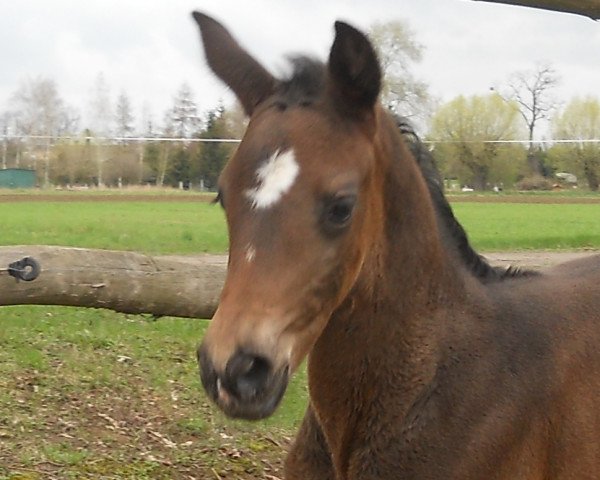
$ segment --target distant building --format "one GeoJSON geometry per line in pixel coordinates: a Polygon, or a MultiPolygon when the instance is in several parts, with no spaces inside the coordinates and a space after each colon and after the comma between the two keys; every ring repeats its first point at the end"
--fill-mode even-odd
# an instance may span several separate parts
{"type": "Polygon", "coordinates": [[[0,169],[0,188],[34,188],[36,185],[36,173],[34,170],[14,168],[0,169]]]}

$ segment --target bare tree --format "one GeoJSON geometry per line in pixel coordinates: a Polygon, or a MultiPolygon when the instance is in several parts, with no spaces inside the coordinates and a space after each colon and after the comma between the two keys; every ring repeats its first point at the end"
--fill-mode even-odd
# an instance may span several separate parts
{"type": "Polygon", "coordinates": [[[183,138],[190,138],[196,131],[200,122],[200,118],[197,106],[194,100],[192,91],[190,87],[187,83],[183,83],[180,87],[175,96],[173,106],[167,112],[165,116],[165,123],[168,129],[172,130],[176,136],[183,138]]]}
{"type": "Polygon", "coordinates": [[[241,139],[243,136],[248,124],[248,119],[240,102],[236,102],[228,108],[224,110],[222,116],[226,129],[232,138],[241,139]]]}
{"type": "Polygon", "coordinates": [[[136,176],[136,181],[140,180],[142,175],[140,166],[143,164],[143,148],[138,149],[137,156],[132,146],[131,141],[127,139],[133,134],[135,121],[130,100],[125,91],[122,91],[117,98],[115,109],[115,134],[121,138],[118,142],[118,147],[112,151],[116,154],[109,161],[112,165],[111,171],[114,180],[115,178],[119,188],[122,187],[124,178],[130,184],[136,176]],[[132,175],[133,170],[137,170],[137,175],[132,175]]]}
{"type": "Polygon", "coordinates": [[[79,127],[81,120],[80,112],[76,109],[70,106],[65,106],[59,119],[59,126],[58,133],[75,133],[79,131],[79,127]]]}
{"type": "Polygon", "coordinates": [[[600,0],[474,0],[477,1],[484,1],[488,2],[522,6],[535,8],[562,12],[582,15],[596,20],[600,19],[600,0]]]}
{"type": "MultiPolygon", "coordinates": [[[[156,177],[156,185],[160,187],[164,185],[166,175],[169,165],[173,147],[172,142],[167,140],[159,142],[158,147],[158,157],[155,165],[156,177]]],[[[163,137],[167,138],[175,136],[173,126],[169,121],[170,117],[166,115],[166,122],[162,132],[163,137]]]]}
{"type": "Polygon", "coordinates": [[[49,186],[50,158],[50,149],[53,139],[61,133],[61,129],[68,114],[64,106],[64,102],[59,95],[55,82],[50,78],[37,77],[24,80],[13,95],[11,99],[11,104],[14,109],[18,132],[24,135],[41,137],[35,143],[42,147],[44,163],[44,185],[49,186]]]}
{"type": "Polygon", "coordinates": [[[2,136],[2,169],[6,169],[7,167],[8,140],[9,126],[11,119],[11,114],[8,112],[3,112],[0,116],[0,129],[2,136]]]}
{"type": "Polygon", "coordinates": [[[508,81],[506,93],[501,94],[505,100],[515,102],[518,107],[521,116],[527,125],[529,145],[528,152],[528,164],[533,175],[543,175],[542,163],[535,154],[534,141],[535,130],[541,120],[548,119],[558,104],[551,91],[559,82],[559,76],[551,65],[540,63],[533,70],[519,71],[512,74],[508,81]]]}
{"type": "MultiPolygon", "coordinates": [[[[104,137],[110,134],[110,128],[113,117],[110,98],[110,90],[103,73],[99,73],[92,89],[88,112],[88,129],[93,136],[100,137],[104,137]]],[[[96,141],[96,149],[95,147],[97,170],[97,183],[99,187],[104,186],[103,171],[103,165],[106,160],[106,149],[103,148],[102,141],[96,141]]]]}
{"type": "Polygon", "coordinates": [[[144,102],[141,107],[140,122],[138,128],[140,133],[144,136],[151,137],[155,136],[155,124],[151,108],[149,102],[144,102]]]}
{"type": "Polygon", "coordinates": [[[28,78],[22,82],[12,96],[11,103],[17,119],[17,123],[20,133],[27,135],[56,135],[59,126],[59,122],[63,109],[63,102],[58,93],[55,82],[48,78],[38,77],[36,78],[28,78]]]}
{"type": "Polygon", "coordinates": [[[130,100],[126,92],[122,91],[117,98],[117,102],[115,108],[115,134],[120,137],[129,137],[134,131],[134,120],[133,112],[130,100]]]}
{"type": "Polygon", "coordinates": [[[369,36],[375,45],[382,68],[384,81],[382,91],[382,102],[396,113],[410,117],[417,116],[423,118],[428,115],[429,97],[426,84],[414,76],[411,71],[413,64],[421,61],[424,47],[415,40],[415,34],[406,23],[399,21],[392,21],[384,23],[374,23],[369,30],[369,36]]]}
{"type": "MultiPolygon", "coordinates": [[[[138,130],[143,137],[155,137],[157,133],[155,130],[155,125],[152,111],[149,103],[145,101],[141,106],[140,111],[140,118],[138,126],[138,130]]],[[[140,185],[143,183],[146,169],[145,160],[146,162],[146,146],[145,142],[141,141],[138,144],[138,182],[140,185]]]]}
{"type": "Polygon", "coordinates": [[[101,71],[97,76],[90,93],[90,99],[88,107],[88,117],[87,121],[89,129],[96,135],[102,136],[110,134],[110,128],[113,118],[110,96],[110,88],[103,73],[101,71]]]}

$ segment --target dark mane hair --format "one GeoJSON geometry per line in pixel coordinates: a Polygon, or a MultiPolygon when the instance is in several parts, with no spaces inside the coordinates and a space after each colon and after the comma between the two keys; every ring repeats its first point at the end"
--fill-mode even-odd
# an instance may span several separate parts
{"type": "Polygon", "coordinates": [[[469,242],[466,232],[455,216],[451,207],[445,196],[442,179],[433,157],[430,152],[419,138],[410,122],[406,118],[399,116],[394,116],[398,127],[414,157],[426,182],[427,187],[434,205],[438,222],[441,228],[443,239],[446,244],[457,249],[461,259],[471,273],[480,280],[486,283],[511,278],[535,275],[537,272],[516,267],[497,267],[490,265],[486,259],[475,251],[469,242]]]}
{"type": "Polygon", "coordinates": [[[316,100],[322,93],[325,89],[325,83],[326,73],[325,66],[321,61],[305,56],[295,56],[288,59],[293,69],[291,75],[285,79],[280,80],[276,93],[276,105],[286,107],[297,105],[307,106],[316,100]]]}
{"type": "MultiPolygon", "coordinates": [[[[509,278],[534,275],[536,272],[513,267],[495,267],[489,264],[486,259],[475,251],[469,242],[467,234],[455,216],[451,207],[444,194],[443,182],[432,155],[417,135],[413,127],[407,118],[395,115],[396,124],[414,157],[426,182],[435,209],[443,240],[448,247],[456,249],[463,263],[474,276],[484,283],[503,280],[509,278]]],[[[325,87],[325,66],[322,62],[306,56],[298,56],[289,58],[293,70],[289,77],[280,81],[275,96],[275,104],[280,108],[287,108],[293,106],[307,106],[314,102],[322,93],[325,87]]]]}

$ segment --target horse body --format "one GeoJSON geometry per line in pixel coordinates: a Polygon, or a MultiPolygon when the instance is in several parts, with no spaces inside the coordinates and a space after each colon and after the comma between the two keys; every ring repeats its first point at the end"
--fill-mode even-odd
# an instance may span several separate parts
{"type": "Polygon", "coordinates": [[[424,479],[480,478],[493,479],[599,479],[599,457],[600,410],[596,403],[600,386],[598,293],[580,285],[600,281],[600,256],[593,260],[594,273],[587,278],[577,275],[575,283],[566,273],[581,267],[574,263],[533,279],[515,279],[506,284],[482,287],[469,281],[462,302],[433,304],[426,317],[410,318],[410,313],[380,304],[375,314],[369,301],[362,310],[357,300],[334,315],[309,356],[309,384],[316,421],[310,418],[309,435],[322,428],[325,452],[331,452],[330,472],[324,476],[323,461],[304,463],[318,468],[314,473],[295,463],[308,455],[317,456],[315,439],[308,443],[302,431],[288,461],[288,478],[383,479],[407,478],[424,479]],[[556,309],[555,298],[566,295],[581,300],[582,309],[556,309]]]}
{"type": "MultiPolygon", "coordinates": [[[[365,267],[373,263],[378,274],[365,274],[366,278],[387,279],[387,283],[357,287],[331,319],[310,353],[308,367],[312,409],[309,430],[323,428],[324,450],[331,453],[329,472],[324,476],[323,461],[308,463],[320,467],[314,474],[294,463],[308,454],[291,451],[287,468],[289,478],[376,479],[415,478],[557,479],[598,478],[600,411],[593,403],[600,389],[600,334],[599,314],[600,256],[561,265],[538,276],[511,279],[500,283],[481,284],[451,252],[435,264],[430,253],[440,249],[435,234],[430,246],[421,235],[421,251],[401,252],[400,247],[406,244],[399,236],[414,231],[413,225],[391,230],[384,242],[391,251],[373,253],[385,257],[365,261],[365,267]]],[[[394,182],[387,189],[389,208],[403,210],[411,200],[395,198],[397,192],[407,192],[394,182]]],[[[422,197],[420,191],[409,209],[415,213],[422,197]]],[[[305,432],[300,432],[298,449],[306,449],[305,432]]],[[[386,218],[398,219],[402,211],[387,211],[386,218]]],[[[418,213],[418,225],[423,225],[425,215],[418,213]]],[[[430,223],[425,230],[435,232],[435,224],[430,223]]]]}
{"type": "Polygon", "coordinates": [[[245,138],[223,173],[219,185],[230,233],[230,263],[221,302],[199,350],[202,381],[210,397],[227,415],[252,419],[270,416],[284,393],[288,377],[308,354],[310,405],[286,463],[287,480],[490,479],[600,479],[600,409],[594,404],[600,390],[600,256],[564,265],[540,275],[501,275],[480,262],[461,240],[452,242],[453,223],[445,222],[439,206],[391,117],[376,102],[380,84],[379,67],[371,46],[360,32],[338,22],[327,69],[311,62],[299,62],[296,74],[287,82],[276,81],[240,47],[220,24],[201,14],[197,14],[210,67],[235,91],[251,119],[245,138]]]}

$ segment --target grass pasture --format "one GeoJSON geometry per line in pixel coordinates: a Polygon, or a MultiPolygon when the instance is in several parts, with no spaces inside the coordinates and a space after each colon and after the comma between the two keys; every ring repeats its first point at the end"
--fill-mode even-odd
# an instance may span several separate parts
{"type": "Polygon", "coordinates": [[[208,404],[200,386],[194,356],[195,345],[206,327],[207,321],[171,318],[156,321],[140,316],[127,316],[101,310],[54,307],[5,307],[0,316],[0,479],[23,480],[96,478],[101,479],[155,479],[264,478],[268,475],[278,476],[284,449],[305,408],[306,394],[303,371],[295,380],[285,403],[274,418],[255,424],[228,421],[208,404]]]}
{"type": "Polygon", "coordinates": [[[453,202],[453,208],[456,215],[464,226],[475,247],[482,251],[505,251],[529,249],[542,250],[556,250],[594,248],[600,248],[600,203],[501,203],[453,202]]]}
{"type": "MultiPolygon", "coordinates": [[[[225,253],[227,248],[227,236],[224,216],[220,208],[207,202],[206,197],[166,195],[149,200],[144,195],[128,197],[126,201],[119,196],[81,194],[57,201],[58,195],[42,197],[13,196],[10,201],[0,199],[0,217],[2,221],[0,232],[0,245],[37,244],[57,245],[137,251],[153,254],[178,254],[225,253]]],[[[498,197],[456,197],[453,205],[456,215],[465,227],[473,244],[482,251],[531,249],[565,249],[600,248],[600,197],[531,196],[509,197],[510,202],[493,201],[498,197]],[[522,198],[524,203],[512,203],[522,198]]]]}
{"type": "MultiPolygon", "coordinates": [[[[301,418],[306,402],[305,371],[299,372],[276,416],[266,421],[253,424],[226,420],[210,406],[200,388],[194,350],[206,327],[207,321],[172,318],[153,319],[143,316],[122,315],[104,310],[24,306],[0,308],[0,480],[101,479],[143,480],[148,479],[276,479],[281,477],[281,459],[301,418]]],[[[143,196],[131,199],[73,195],[69,200],[22,195],[16,198],[0,200],[0,245],[45,244],[129,250],[158,254],[224,253],[227,247],[225,223],[221,209],[193,196],[168,196],[168,200],[143,196]]],[[[500,203],[456,201],[453,207],[479,250],[600,248],[600,203],[500,203]]]]}
{"type": "Polygon", "coordinates": [[[205,202],[192,200],[180,201],[147,201],[143,199],[133,201],[48,201],[25,201],[0,203],[0,215],[3,225],[0,231],[0,245],[35,244],[73,246],[78,247],[136,251],[152,254],[171,254],[225,253],[227,247],[227,234],[222,210],[218,206],[205,202]]]}

